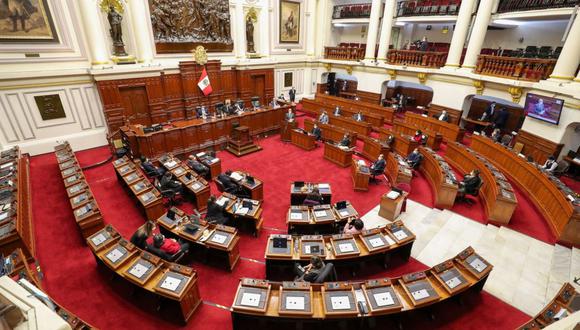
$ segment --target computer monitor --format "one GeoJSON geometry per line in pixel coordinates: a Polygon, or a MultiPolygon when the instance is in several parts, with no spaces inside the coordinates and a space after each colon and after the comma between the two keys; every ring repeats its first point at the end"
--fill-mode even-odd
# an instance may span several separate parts
{"type": "Polygon", "coordinates": [[[247,208],[251,210],[253,206],[252,202],[250,201],[244,200],[242,203],[242,207],[247,208]]]}
{"type": "Polygon", "coordinates": [[[273,240],[273,247],[276,248],[287,248],[287,239],[282,237],[274,237],[273,240]]]}
{"type": "Polygon", "coordinates": [[[304,186],[304,181],[296,181],[295,183],[294,181],[294,185],[296,188],[300,188],[304,186]]]}
{"type": "Polygon", "coordinates": [[[345,209],[347,206],[347,202],[345,201],[340,201],[336,203],[336,209],[341,210],[341,209],[345,209]]]}
{"type": "Polygon", "coordinates": [[[222,112],[224,108],[224,104],[220,102],[215,104],[215,108],[216,112],[222,112]]]}
{"type": "Polygon", "coordinates": [[[153,127],[144,127],[143,129],[143,133],[148,134],[146,133],[151,133],[155,131],[153,127]]]}
{"type": "Polygon", "coordinates": [[[240,99],[239,98],[236,102],[236,104],[238,104],[241,109],[244,109],[244,101],[240,99]]]}
{"type": "Polygon", "coordinates": [[[260,101],[258,96],[255,96],[251,98],[251,102],[252,106],[256,108],[260,107],[260,101]]]}
{"type": "Polygon", "coordinates": [[[174,210],[173,209],[169,209],[167,212],[167,218],[172,219],[170,220],[175,220],[175,215],[176,215],[174,210]]]}

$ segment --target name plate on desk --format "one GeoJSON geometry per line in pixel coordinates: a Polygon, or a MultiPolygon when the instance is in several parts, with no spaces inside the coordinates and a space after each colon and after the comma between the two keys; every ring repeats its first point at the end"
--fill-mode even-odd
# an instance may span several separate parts
{"type": "Polygon", "coordinates": [[[430,296],[427,290],[425,289],[421,289],[416,291],[411,292],[412,296],[415,300],[419,300],[424,299],[430,296]]]}
{"type": "Polygon", "coordinates": [[[327,214],[325,210],[321,210],[319,211],[315,211],[314,213],[316,217],[323,217],[327,215],[327,214]]]}
{"type": "Polygon", "coordinates": [[[116,247],[109,251],[105,256],[108,260],[114,264],[118,263],[127,253],[127,251],[124,247],[120,246],[116,246],[116,247]]]}
{"type": "Polygon", "coordinates": [[[244,292],[242,295],[241,302],[240,300],[240,305],[250,307],[259,307],[260,303],[261,294],[255,293],[244,292]]]}
{"type": "Polygon", "coordinates": [[[342,244],[338,244],[339,251],[342,253],[354,252],[354,248],[352,244],[350,243],[340,243],[342,244]]]}
{"type": "Polygon", "coordinates": [[[332,297],[330,298],[331,302],[331,306],[333,310],[347,310],[351,309],[351,305],[349,299],[349,297],[345,295],[346,296],[338,296],[332,297]]]}
{"type": "Polygon", "coordinates": [[[98,247],[99,246],[104,242],[108,240],[110,236],[107,235],[110,235],[103,231],[92,237],[91,236],[91,241],[94,245],[98,247]]]}
{"type": "Polygon", "coordinates": [[[179,286],[182,282],[182,279],[175,277],[170,276],[166,276],[163,280],[160,285],[161,288],[171,291],[176,291],[179,286]]]}
{"type": "Polygon", "coordinates": [[[373,294],[373,297],[375,301],[377,306],[380,307],[391,306],[395,304],[394,300],[391,294],[391,292],[380,292],[382,293],[377,293],[373,294]]]}
{"type": "Polygon", "coordinates": [[[303,218],[302,212],[291,212],[290,217],[291,220],[302,220],[303,218]]]}

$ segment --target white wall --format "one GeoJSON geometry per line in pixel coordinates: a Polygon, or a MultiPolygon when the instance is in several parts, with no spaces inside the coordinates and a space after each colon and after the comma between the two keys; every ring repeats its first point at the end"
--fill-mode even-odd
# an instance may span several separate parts
{"type": "Polygon", "coordinates": [[[518,26],[501,30],[488,30],[484,41],[483,48],[496,48],[501,47],[507,49],[525,48],[527,46],[551,46],[554,48],[564,45],[561,41],[567,25],[567,21],[547,21],[525,22],[518,26]],[[519,42],[519,38],[524,38],[523,42],[519,42]]]}

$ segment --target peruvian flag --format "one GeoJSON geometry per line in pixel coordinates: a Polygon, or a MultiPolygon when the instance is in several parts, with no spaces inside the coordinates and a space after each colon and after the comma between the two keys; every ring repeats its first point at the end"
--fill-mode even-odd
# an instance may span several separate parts
{"type": "Polygon", "coordinates": [[[211,94],[213,90],[212,89],[208,75],[206,69],[204,68],[199,80],[198,85],[199,87],[202,91],[205,96],[211,94]]]}

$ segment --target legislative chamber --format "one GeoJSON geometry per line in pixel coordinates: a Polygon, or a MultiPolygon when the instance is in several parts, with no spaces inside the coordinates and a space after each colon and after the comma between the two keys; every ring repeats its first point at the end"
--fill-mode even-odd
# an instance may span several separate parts
{"type": "Polygon", "coordinates": [[[356,0],[258,0],[254,1],[196,0],[0,0],[0,257],[0,329],[201,329],[360,330],[385,329],[577,329],[580,322],[580,4],[578,0],[356,0]]]}

